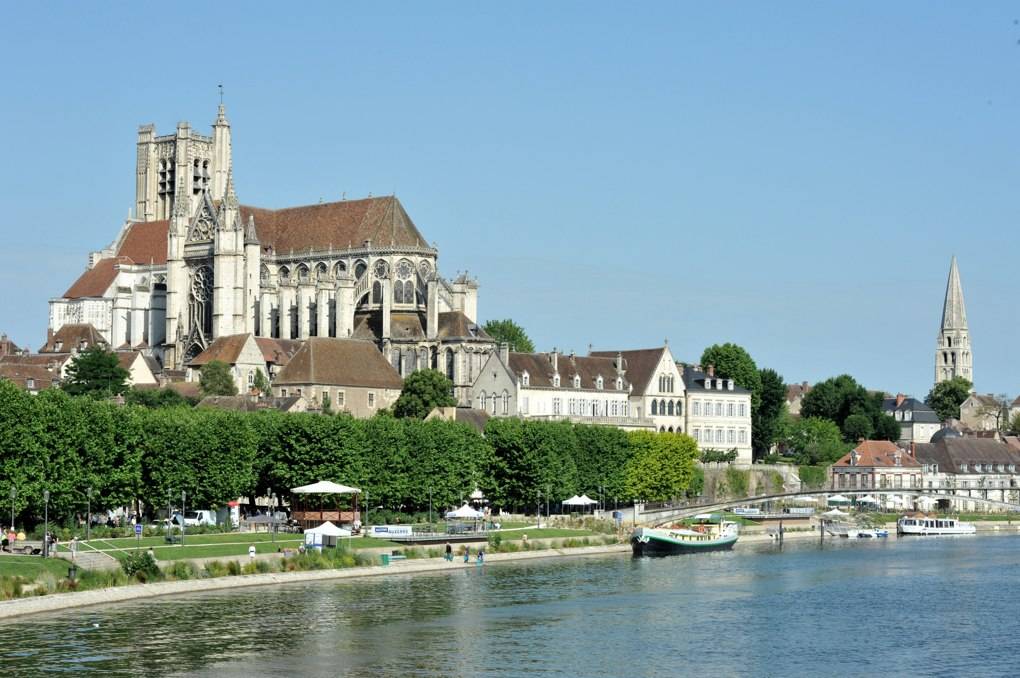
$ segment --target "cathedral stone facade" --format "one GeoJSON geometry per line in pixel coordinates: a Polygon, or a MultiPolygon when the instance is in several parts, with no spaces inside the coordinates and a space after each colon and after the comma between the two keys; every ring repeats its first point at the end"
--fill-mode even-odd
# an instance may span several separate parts
{"type": "Polygon", "coordinates": [[[274,210],[241,204],[234,189],[231,162],[231,128],[221,104],[210,137],[199,134],[182,121],[173,134],[158,136],[150,124],[138,131],[135,217],[127,221],[115,241],[106,249],[90,254],[88,268],[62,297],[50,300],[49,326],[54,332],[67,323],[91,323],[115,346],[144,348],[168,370],[182,370],[217,338],[240,334],[300,340],[316,337],[371,339],[403,377],[418,368],[434,367],[449,375],[462,399],[495,344],[477,324],[477,282],[464,275],[450,282],[438,274],[438,249],[428,244],[395,196],[347,200],[274,210]]]}

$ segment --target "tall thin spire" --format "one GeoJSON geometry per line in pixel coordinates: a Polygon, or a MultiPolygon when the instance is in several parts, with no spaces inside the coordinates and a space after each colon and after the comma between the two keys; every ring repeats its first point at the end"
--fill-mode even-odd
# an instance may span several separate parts
{"type": "Polygon", "coordinates": [[[967,330],[967,324],[963,293],[956,259],[953,255],[948,279],[943,309],[942,330],[958,329],[967,330]]]}

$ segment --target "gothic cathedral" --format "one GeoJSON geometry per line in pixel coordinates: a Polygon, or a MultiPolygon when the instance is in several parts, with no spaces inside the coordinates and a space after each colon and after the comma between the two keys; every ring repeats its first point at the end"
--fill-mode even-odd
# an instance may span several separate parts
{"type": "Polygon", "coordinates": [[[956,258],[953,256],[951,264],[944,303],[941,327],[938,338],[935,359],[935,384],[949,380],[957,376],[962,376],[973,383],[972,355],[963,294],[956,258]]]}

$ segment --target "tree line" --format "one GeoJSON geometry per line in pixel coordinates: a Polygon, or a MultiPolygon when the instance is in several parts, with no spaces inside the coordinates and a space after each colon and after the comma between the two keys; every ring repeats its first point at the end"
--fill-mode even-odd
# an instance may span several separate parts
{"type": "Polygon", "coordinates": [[[148,514],[187,493],[187,506],[212,509],[243,496],[288,495],[289,488],[325,479],[362,487],[371,505],[410,511],[454,506],[479,487],[494,506],[525,511],[550,498],[554,503],[577,493],[622,500],[663,500],[699,490],[695,441],[684,435],[624,431],[611,427],[513,419],[490,419],[484,436],[467,424],[440,420],[424,421],[383,413],[367,420],[346,415],[296,414],[273,411],[233,412],[183,405],[153,408],[129,402],[120,406],[104,398],[77,396],[52,388],[33,396],[0,379],[0,516],[8,516],[12,506],[20,520],[39,521],[44,513],[43,491],[48,489],[50,519],[67,522],[85,514],[87,502],[95,512],[122,507],[147,507],[148,514]]]}

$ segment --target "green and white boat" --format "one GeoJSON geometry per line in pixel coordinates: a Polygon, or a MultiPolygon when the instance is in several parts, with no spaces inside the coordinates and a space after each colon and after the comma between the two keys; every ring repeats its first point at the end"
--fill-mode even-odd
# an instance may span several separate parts
{"type": "Polygon", "coordinates": [[[636,528],[631,535],[631,543],[634,555],[641,556],[656,556],[730,549],[739,537],[739,526],[735,522],[723,520],[717,514],[695,516],[695,523],[688,526],[675,526],[667,528],[636,528]]]}

